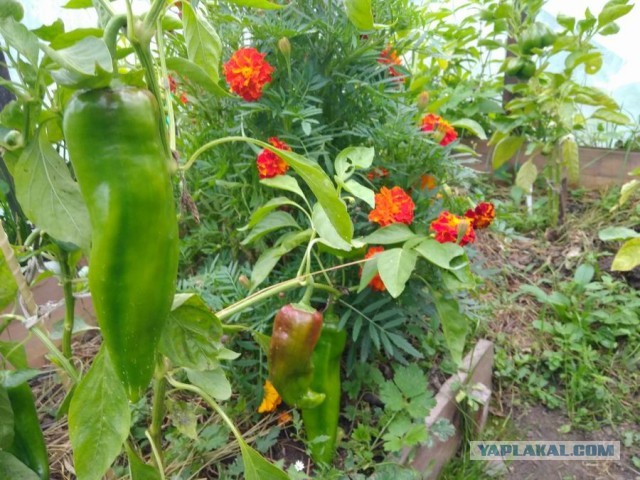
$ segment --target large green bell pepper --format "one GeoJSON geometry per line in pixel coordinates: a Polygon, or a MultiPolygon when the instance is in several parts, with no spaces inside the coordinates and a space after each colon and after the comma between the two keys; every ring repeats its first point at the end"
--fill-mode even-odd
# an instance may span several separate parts
{"type": "Polygon", "coordinates": [[[68,152],[90,215],[92,230],[92,243],[89,266],[89,284],[99,325],[117,374],[125,386],[131,401],[136,401],[145,393],[153,374],[159,339],[171,308],[175,288],[178,259],[178,232],[169,164],[158,127],[159,109],[154,97],[146,90],[128,87],[87,91],[76,94],[65,108],[63,126],[68,152]]]}

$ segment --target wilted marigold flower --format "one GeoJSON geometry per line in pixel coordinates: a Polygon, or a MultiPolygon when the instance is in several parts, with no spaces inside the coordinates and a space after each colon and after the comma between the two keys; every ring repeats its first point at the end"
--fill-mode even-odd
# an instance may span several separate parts
{"type": "Polygon", "coordinates": [[[469,219],[475,229],[483,229],[489,227],[495,217],[495,209],[493,204],[489,202],[482,202],[476,206],[475,209],[470,209],[465,213],[465,217],[469,219]]]}
{"type": "MultiPolygon", "coordinates": [[[[368,285],[370,287],[374,290],[382,292],[386,290],[386,288],[381,278],[379,273],[376,274],[371,280],[368,285]]],[[[378,246],[376,247],[370,247],[365,255],[364,259],[369,259],[378,254],[384,251],[384,247],[378,246]]],[[[361,266],[360,271],[360,277],[362,274],[363,268],[361,266]]]]}
{"type": "Polygon", "coordinates": [[[293,421],[293,416],[288,412],[282,412],[278,417],[278,418],[277,422],[280,427],[284,426],[293,421]]]}
{"type": "Polygon", "coordinates": [[[266,380],[264,386],[264,396],[262,401],[258,409],[258,413],[268,413],[274,411],[277,407],[282,401],[281,397],[273,385],[269,380],[266,380]]]}
{"type": "Polygon", "coordinates": [[[435,233],[435,239],[442,244],[447,242],[458,243],[458,239],[464,229],[460,242],[460,246],[475,242],[475,232],[472,223],[469,219],[457,216],[447,211],[442,211],[437,219],[432,222],[429,229],[435,233]]]}
{"type": "Polygon", "coordinates": [[[422,190],[429,189],[427,190],[432,190],[436,188],[437,186],[437,182],[436,178],[432,175],[428,174],[425,174],[420,177],[420,186],[422,190]]]}
{"type": "Polygon", "coordinates": [[[373,181],[375,179],[386,177],[389,175],[389,170],[383,167],[375,167],[367,173],[367,177],[368,179],[373,181]]]}
{"type": "Polygon", "coordinates": [[[385,64],[389,65],[389,74],[394,77],[399,77],[403,75],[393,67],[395,66],[401,66],[402,64],[401,60],[398,55],[398,53],[389,46],[381,52],[378,63],[385,64]]]}
{"type": "MultiPolygon", "coordinates": [[[[257,157],[256,161],[260,179],[269,178],[284,174],[289,168],[289,166],[280,156],[268,149],[263,149],[257,157]]],[[[268,141],[273,146],[282,150],[291,151],[291,148],[284,142],[275,137],[271,137],[268,141]]]]}
{"type": "Polygon", "coordinates": [[[370,212],[368,217],[371,222],[375,222],[383,227],[395,223],[403,223],[408,225],[413,222],[415,205],[411,197],[400,187],[396,186],[390,189],[383,187],[381,188],[380,193],[375,194],[375,208],[370,212]]]}
{"type": "Polygon", "coordinates": [[[240,48],[231,57],[228,62],[223,65],[225,77],[230,86],[231,91],[239,95],[246,101],[257,101],[262,95],[262,91],[266,83],[272,80],[271,73],[275,70],[264,58],[267,54],[262,54],[253,48],[240,48]]]}
{"type": "Polygon", "coordinates": [[[438,134],[438,138],[440,138],[440,145],[445,146],[455,141],[458,137],[457,133],[451,124],[435,114],[429,113],[422,118],[421,130],[425,132],[434,132],[438,134]]]}

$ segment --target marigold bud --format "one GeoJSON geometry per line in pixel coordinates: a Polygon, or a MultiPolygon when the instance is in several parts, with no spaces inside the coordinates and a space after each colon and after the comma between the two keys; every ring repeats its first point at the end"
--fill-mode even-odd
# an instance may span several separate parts
{"type": "Polygon", "coordinates": [[[422,111],[426,109],[429,103],[430,97],[428,92],[427,91],[423,91],[417,96],[417,100],[416,101],[418,109],[422,111]]]}
{"type": "Polygon", "coordinates": [[[278,42],[278,48],[282,54],[286,57],[289,57],[291,52],[291,45],[289,39],[286,37],[282,37],[278,42]]]}
{"type": "Polygon", "coordinates": [[[238,281],[241,285],[247,288],[251,287],[250,286],[250,281],[248,277],[245,275],[243,274],[239,276],[238,281]]]}

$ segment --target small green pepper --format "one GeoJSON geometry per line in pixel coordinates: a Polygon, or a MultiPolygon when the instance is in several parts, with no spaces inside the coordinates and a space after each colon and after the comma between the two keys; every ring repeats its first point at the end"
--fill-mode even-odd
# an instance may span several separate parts
{"type": "Polygon", "coordinates": [[[513,76],[522,79],[526,80],[532,77],[536,70],[536,64],[531,59],[520,57],[507,57],[503,65],[503,69],[507,75],[513,76]]]}
{"type": "Polygon", "coordinates": [[[522,54],[527,55],[533,53],[535,49],[542,49],[554,45],[557,36],[548,26],[540,22],[535,22],[525,29],[520,38],[518,43],[522,54]]]}
{"type": "Polygon", "coordinates": [[[317,463],[331,463],[335,453],[340,410],[341,388],[340,362],[346,344],[347,332],[343,329],[338,329],[338,317],[334,314],[326,314],[321,334],[312,357],[313,369],[313,380],[310,387],[314,390],[325,395],[325,401],[314,408],[302,408],[302,416],[308,444],[313,460],[317,463]]]}
{"type": "Polygon", "coordinates": [[[275,317],[269,352],[269,377],[271,382],[285,402],[291,406],[303,408],[308,408],[316,406],[323,402],[325,395],[312,390],[311,385],[313,378],[313,367],[311,358],[321,332],[323,321],[322,313],[300,304],[288,304],[281,308],[275,317]]]}
{"type": "Polygon", "coordinates": [[[41,480],[49,480],[49,467],[47,451],[37,412],[35,405],[34,398],[29,386],[26,382],[17,386],[6,388],[14,418],[14,433],[13,442],[8,451],[37,474],[41,480]]]}
{"type": "Polygon", "coordinates": [[[178,265],[178,233],[169,163],[158,126],[159,106],[149,91],[130,87],[110,88],[80,92],[74,96],[65,109],[63,127],[68,152],[90,215],[92,230],[92,242],[89,266],[89,284],[98,322],[116,372],[125,386],[130,400],[135,402],[145,393],[154,371],[158,343],[172,305],[178,265]]]}

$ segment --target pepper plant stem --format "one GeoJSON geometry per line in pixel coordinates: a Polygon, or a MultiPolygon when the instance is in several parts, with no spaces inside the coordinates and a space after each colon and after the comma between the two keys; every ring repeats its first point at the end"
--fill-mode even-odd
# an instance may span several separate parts
{"type": "Polygon", "coordinates": [[[166,366],[163,359],[159,358],[157,365],[152,386],[153,391],[152,414],[152,421],[149,430],[149,434],[157,448],[157,452],[154,452],[158,469],[162,469],[162,464],[163,460],[161,447],[162,443],[162,433],[161,429],[165,414],[165,397],[167,386],[167,382],[165,378],[166,366]]]}
{"type": "Polygon", "coordinates": [[[64,296],[65,308],[65,316],[63,326],[62,349],[63,355],[69,360],[72,356],[72,349],[71,344],[75,313],[75,300],[72,283],[73,277],[69,263],[69,254],[61,249],[59,257],[59,261],[61,272],[61,277],[64,296]]]}
{"type": "MultiPolygon", "coordinates": [[[[23,300],[26,313],[32,317],[36,317],[38,313],[38,308],[32,293],[16,259],[1,221],[0,222],[0,250],[4,256],[8,266],[16,282],[18,289],[23,300]]],[[[70,362],[51,341],[46,333],[38,324],[29,329],[48,349],[57,362],[75,383],[79,382],[80,377],[76,369],[70,362]]]]}

